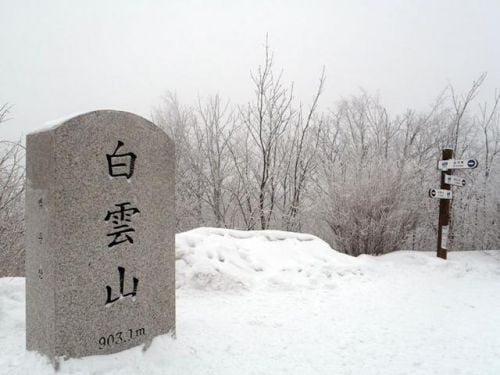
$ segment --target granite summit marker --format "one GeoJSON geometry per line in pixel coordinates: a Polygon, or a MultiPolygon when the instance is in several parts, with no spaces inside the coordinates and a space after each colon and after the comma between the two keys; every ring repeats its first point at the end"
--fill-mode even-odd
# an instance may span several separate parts
{"type": "Polygon", "coordinates": [[[174,180],[175,170],[174,145],[166,134],[152,123],[138,116],[125,112],[104,110],[92,112],[74,117],[48,130],[27,135],[26,238],[26,328],[27,349],[39,351],[54,359],[113,353],[151,341],[157,335],[175,332],[175,258],[174,237],[175,221],[174,180]]]}

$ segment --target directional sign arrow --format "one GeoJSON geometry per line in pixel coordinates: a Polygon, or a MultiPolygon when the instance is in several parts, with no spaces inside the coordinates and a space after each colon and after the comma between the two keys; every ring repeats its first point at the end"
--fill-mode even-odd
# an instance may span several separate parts
{"type": "Polygon", "coordinates": [[[457,176],[447,175],[445,175],[445,183],[450,185],[463,187],[467,184],[466,183],[465,179],[457,176]]]}
{"type": "Polygon", "coordinates": [[[472,169],[477,168],[478,164],[479,164],[477,160],[478,159],[471,159],[461,160],[455,159],[451,159],[449,160],[440,160],[438,163],[438,169],[444,171],[451,169],[472,169]]]}
{"type": "Polygon", "coordinates": [[[441,189],[430,189],[429,191],[429,195],[431,198],[444,199],[452,199],[452,192],[451,190],[441,189]]]}

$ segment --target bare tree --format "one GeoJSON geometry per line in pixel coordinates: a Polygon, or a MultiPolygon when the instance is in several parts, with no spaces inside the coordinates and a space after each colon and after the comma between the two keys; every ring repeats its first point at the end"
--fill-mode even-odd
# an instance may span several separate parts
{"type": "Polygon", "coordinates": [[[500,118],[498,110],[500,101],[500,93],[497,89],[495,93],[492,108],[488,108],[487,102],[480,106],[480,112],[478,122],[482,130],[484,138],[484,171],[485,181],[490,175],[492,166],[496,157],[500,151],[500,118]]]}
{"type": "Polygon", "coordinates": [[[320,137],[323,121],[322,117],[317,115],[318,104],[320,96],[322,92],[325,80],[325,72],[323,70],[316,93],[313,97],[311,106],[305,114],[301,104],[293,122],[293,127],[289,133],[288,141],[284,144],[283,153],[286,161],[282,183],[282,206],[283,228],[290,231],[297,231],[301,229],[301,223],[298,217],[300,210],[305,210],[305,205],[303,199],[307,189],[307,185],[313,178],[312,174],[315,170],[317,165],[317,151],[319,147],[320,137]]]}
{"type": "MultiPolygon", "coordinates": [[[[1,140],[0,143],[0,275],[23,275],[24,255],[23,237],[24,231],[23,203],[24,181],[24,168],[23,163],[24,153],[24,149],[20,142],[12,142],[5,140],[1,140]]],[[[0,123],[7,121],[10,107],[6,104],[0,106],[0,123]]]]}
{"type": "Polygon", "coordinates": [[[488,75],[484,72],[477,80],[473,81],[470,89],[464,96],[460,96],[455,92],[454,87],[450,85],[451,96],[453,105],[453,109],[452,132],[452,142],[453,149],[456,155],[461,155],[467,148],[466,142],[463,143],[462,149],[459,149],[459,140],[462,133],[466,133],[462,130],[465,115],[470,105],[477,95],[479,89],[488,75]]]}
{"type": "Polygon", "coordinates": [[[193,128],[195,127],[196,117],[192,109],[181,105],[175,95],[171,93],[167,93],[163,98],[162,104],[155,109],[152,116],[156,124],[165,129],[175,143],[176,151],[176,224],[178,231],[183,231],[204,225],[203,208],[203,197],[205,189],[204,182],[200,174],[202,170],[203,161],[202,156],[197,150],[193,148],[193,128]]]}
{"type": "Polygon", "coordinates": [[[220,97],[217,95],[208,99],[207,103],[204,106],[199,99],[198,104],[198,113],[200,120],[194,123],[194,132],[197,149],[201,152],[204,163],[198,174],[204,179],[205,189],[204,199],[212,211],[215,219],[215,225],[218,227],[226,227],[229,223],[228,213],[232,199],[231,192],[234,191],[229,185],[234,182],[232,177],[233,169],[229,147],[235,129],[232,122],[232,115],[229,111],[229,103],[222,105],[220,97]]]}
{"type": "Polygon", "coordinates": [[[266,39],[264,65],[259,67],[256,74],[251,74],[255,89],[255,100],[247,105],[245,109],[240,107],[240,116],[250,139],[258,151],[258,157],[254,159],[256,163],[253,172],[258,191],[258,213],[261,229],[268,229],[276,205],[279,176],[283,167],[284,160],[278,157],[280,143],[285,132],[294,115],[292,108],[293,92],[293,85],[288,89],[284,87],[281,81],[282,75],[275,76],[273,70],[273,57],[266,39]]]}
{"type": "MultiPolygon", "coordinates": [[[[480,128],[471,114],[472,110],[471,106],[479,92],[480,87],[485,81],[487,74],[483,73],[477,79],[472,82],[471,86],[464,96],[457,94],[453,86],[450,86],[452,108],[449,128],[451,136],[451,143],[456,158],[461,158],[468,154],[482,151],[478,146],[476,141],[480,135],[480,128]]],[[[468,185],[459,192],[450,203],[450,209],[452,213],[449,225],[451,234],[450,239],[450,247],[455,248],[460,248],[472,246],[474,234],[478,228],[479,203],[480,198],[478,186],[474,183],[468,185]]],[[[471,171],[468,175],[473,176],[479,172],[471,171]]]]}
{"type": "Polygon", "coordinates": [[[233,141],[229,143],[229,150],[234,167],[235,175],[235,182],[232,186],[231,192],[233,199],[236,203],[237,211],[241,219],[243,228],[247,230],[255,230],[258,222],[258,211],[254,203],[257,199],[253,188],[253,184],[255,173],[252,169],[254,156],[252,152],[252,146],[250,141],[245,132],[241,131],[243,127],[236,127],[237,132],[233,138],[233,141]]]}
{"type": "Polygon", "coordinates": [[[497,89],[494,95],[492,107],[485,103],[479,106],[480,110],[476,120],[482,130],[484,147],[483,168],[483,184],[480,199],[482,208],[476,207],[475,214],[476,218],[475,223],[475,243],[480,243],[481,249],[485,249],[496,245],[494,239],[499,236],[494,232],[492,237],[491,232],[483,229],[484,228],[493,225],[498,214],[495,205],[488,204],[488,201],[495,201],[495,193],[492,187],[496,184],[491,184],[490,179],[495,160],[500,152],[500,116],[499,111],[500,93],[497,89]]]}

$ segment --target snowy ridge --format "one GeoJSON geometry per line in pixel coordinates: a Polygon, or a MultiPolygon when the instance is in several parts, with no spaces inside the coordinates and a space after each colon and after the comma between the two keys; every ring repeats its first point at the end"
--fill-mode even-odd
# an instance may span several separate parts
{"type": "Polygon", "coordinates": [[[296,287],[335,287],[335,280],[347,274],[360,273],[354,258],[333,250],[327,243],[312,235],[279,231],[244,231],[210,228],[200,228],[184,233],[178,234],[176,238],[176,288],[188,288],[232,291],[260,288],[292,289],[296,287]]]}

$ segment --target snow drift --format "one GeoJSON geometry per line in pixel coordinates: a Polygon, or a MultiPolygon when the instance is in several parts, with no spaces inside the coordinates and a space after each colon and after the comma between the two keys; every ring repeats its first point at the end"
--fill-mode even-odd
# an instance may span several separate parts
{"type": "Polygon", "coordinates": [[[232,291],[268,288],[291,289],[298,287],[312,288],[317,287],[331,287],[335,285],[335,280],[348,274],[358,274],[360,271],[354,258],[331,249],[327,243],[312,235],[279,231],[244,231],[210,228],[200,228],[184,233],[178,234],[176,238],[176,288],[186,288],[232,291]]]}

